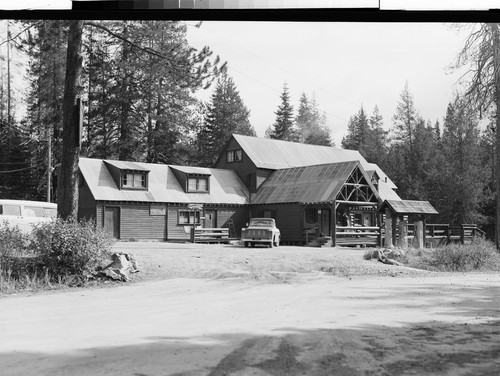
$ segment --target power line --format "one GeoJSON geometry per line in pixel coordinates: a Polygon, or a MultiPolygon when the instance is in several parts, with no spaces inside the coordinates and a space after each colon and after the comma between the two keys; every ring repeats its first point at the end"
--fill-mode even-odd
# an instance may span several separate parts
{"type": "Polygon", "coordinates": [[[0,174],[16,172],[28,170],[35,168],[36,167],[29,167],[25,168],[13,170],[5,171],[0,171],[0,174]]]}
{"type": "Polygon", "coordinates": [[[238,43],[233,41],[218,33],[213,31],[209,31],[209,33],[212,33],[245,51],[250,54],[275,67],[280,70],[292,75],[303,81],[307,82],[312,85],[313,85],[319,89],[332,96],[355,105],[358,104],[350,100],[340,96],[321,86],[316,83],[298,75],[278,65],[262,56],[257,54],[253,51],[249,50],[238,43]]]}

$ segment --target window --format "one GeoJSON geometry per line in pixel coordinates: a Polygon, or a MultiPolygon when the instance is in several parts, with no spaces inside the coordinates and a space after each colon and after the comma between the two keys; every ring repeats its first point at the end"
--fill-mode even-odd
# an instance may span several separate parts
{"type": "Polygon", "coordinates": [[[122,174],[122,187],[124,188],[145,189],[146,187],[146,174],[144,173],[134,173],[128,172],[122,174]]]}
{"type": "Polygon", "coordinates": [[[20,207],[19,205],[0,205],[0,214],[7,215],[17,216],[21,216],[21,212],[20,207]]]}
{"type": "Polygon", "coordinates": [[[40,207],[33,207],[25,206],[25,216],[32,217],[45,217],[44,210],[44,208],[40,207]]]}
{"type": "MultiPolygon", "coordinates": [[[[183,225],[194,224],[195,212],[191,211],[179,211],[178,214],[178,224],[183,225]]],[[[200,212],[196,210],[196,224],[200,224],[200,212]]]]}
{"type": "Polygon", "coordinates": [[[305,214],[305,219],[306,223],[313,224],[317,223],[318,222],[317,209],[315,208],[307,208],[305,214]]]}
{"type": "Polygon", "coordinates": [[[231,150],[226,152],[226,159],[228,163],[237,162],[243,161],[242,160],[242,149],[238,149],[236,150],[231,150]]]}
{"type": "Polygon", "coordinates": [[[188,192],[206,192],[206,194],[209,190],[208,183],[208,177],[189,177],[188,180],[188,192]]]}

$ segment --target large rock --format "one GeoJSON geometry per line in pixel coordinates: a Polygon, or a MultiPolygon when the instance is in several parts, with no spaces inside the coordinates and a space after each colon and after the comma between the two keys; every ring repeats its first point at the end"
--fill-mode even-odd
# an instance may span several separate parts
{"type": "Polygon", "coordinates": [[[96,274],[99,277],[103,277],[110,278],[116,280],[129,281],[130,279],[129,274],[139,272],[138,263],[134,255],[125,253],[115,253],[111,256],[112,262],[96,274]]]}

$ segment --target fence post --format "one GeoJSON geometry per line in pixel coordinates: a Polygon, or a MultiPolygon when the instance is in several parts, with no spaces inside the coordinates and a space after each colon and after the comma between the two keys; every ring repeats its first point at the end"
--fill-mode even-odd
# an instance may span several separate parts
{"type": "Polygon", "coordinates": [[[414,238],[415,236],[416,242],[416,249],[420,249],[425,247],[424,240],[424,228],[423,221],[420,217],[419,219],[415,221],[414,238]]]}
{"type": "Polygon", "coordinates": [[[399,233],[398,247],[402,249],[407,249],[408,247],[408,225],[407,221],[402,221],[398,223],[399,233]]]}
{"type": "Polygon", "coordinates": [[[385,236],[385,247],[390,248],[394,247],[393,246],[392,237],[393,237],[392,232],[393,232],[392,225],[392,214],[389,208],[386,208],[386,214],[385,225],[386,229],[385,236]]]}

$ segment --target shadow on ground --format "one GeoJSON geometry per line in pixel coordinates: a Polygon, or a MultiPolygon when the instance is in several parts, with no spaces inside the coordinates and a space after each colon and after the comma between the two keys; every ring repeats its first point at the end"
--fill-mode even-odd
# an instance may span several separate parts
{"type": "Polygon", "coordinates": [[[500,368],[500,320],[471,324],[454,324],[439,322],[424,322],[397,328],[373,325],[357,329],[322,329],[305,331],[283,328],[274,335],[252,336],[245,334],[222,335],[198,338],[146,338],[147,343],[133,346],[90,349],[77,354],[62,354],[56,355],[21,353],[0,355],[3,375],[123,375],[146,376],[216,376],[267,375],[279,376],[322,375],[326,376],[383,375],[498,375],[500,368]]]}

